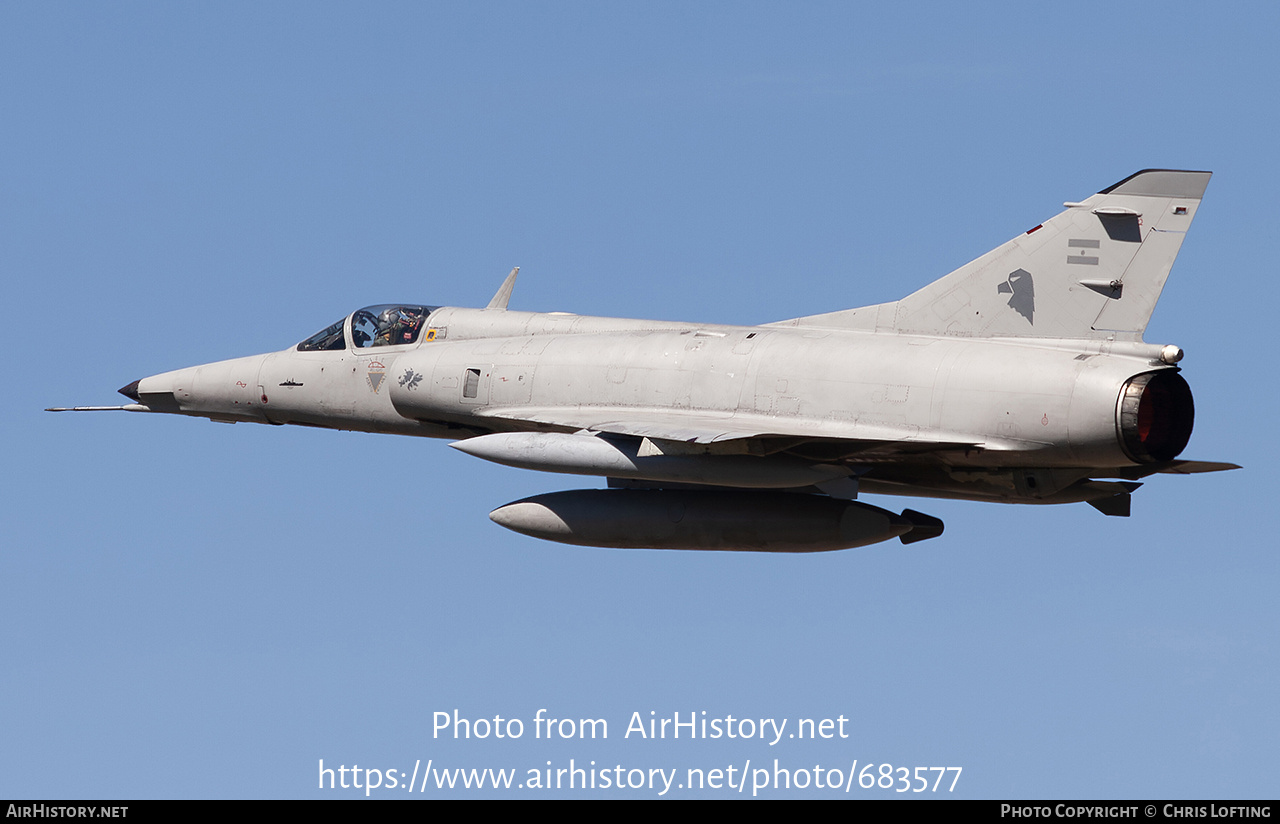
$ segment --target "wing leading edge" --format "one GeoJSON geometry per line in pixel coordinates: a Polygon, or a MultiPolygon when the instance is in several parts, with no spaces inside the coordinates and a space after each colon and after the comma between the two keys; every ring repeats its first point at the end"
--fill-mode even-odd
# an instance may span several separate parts
{"type": "Polygon", "coordinates": [[[719,415],[677,410],[597,407],[561,408],[521,408],[484,410],[480,415],[509,421],[556,427],[568,432],[583,431],[713,447],[719,445],[745,452],[775,451],[768,448],[752,448],[753,443],[774,441],[774,448],[792,448],[807,443],[842,443],[848,454],[878,451],[885,454],[915,454],[941,451],[1010,448],[1007,444],[975,441],[958,436],[948,438],[935,431],[925,438],[913,427],[876,424],[825,423],[765,416],[719,415]]]}

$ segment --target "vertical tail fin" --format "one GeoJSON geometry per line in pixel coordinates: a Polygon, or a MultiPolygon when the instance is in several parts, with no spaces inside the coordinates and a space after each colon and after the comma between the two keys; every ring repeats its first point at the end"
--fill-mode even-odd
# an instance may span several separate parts
{"type": "Polygon", "coordinates": [[[1140,340],[1212,173],[1206,171],[1143,170],[1079,203],[1067,203],[1063,212],[896,303],[802,318],[787,323],[977,337],[1110,338],[1140,340]]]}

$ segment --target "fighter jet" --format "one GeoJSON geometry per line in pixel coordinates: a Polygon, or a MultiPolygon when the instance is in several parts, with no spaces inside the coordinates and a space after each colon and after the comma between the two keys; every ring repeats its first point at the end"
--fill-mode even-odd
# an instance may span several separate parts
{"type": "Polygon", "coordinates": [[[909,509],[897,513],[858,500],[861,495],[902,495],[1027,504],[1087,503],[1106,515],[1128,516],[1138,480],[1157,473],[1187,474],[1239,468],[1235,465],[1178,459],[1192,434],[1193,393],[1177,367],[1184,354],[1178,346],[1145,343],[1142,336],[1208,183],[1210,172],[1148,169],[1127,177],[899,301],[754,326],[677,323],[508,310],[517,267],[484,309],[398,304],[361,308],[284,351],[185,368],[133,381],[120,390],[131,404],[77,409],[181,414],[219,421],[289,424],[449,439],[463,453],[508,466],[607,478],[607,488],[553,492],[500,506],[489,517],[504,527],[541,539],[599,547],[810,552],[859,547],[896,538],[907,544],[941,535],[942,521],[909,509]]]}

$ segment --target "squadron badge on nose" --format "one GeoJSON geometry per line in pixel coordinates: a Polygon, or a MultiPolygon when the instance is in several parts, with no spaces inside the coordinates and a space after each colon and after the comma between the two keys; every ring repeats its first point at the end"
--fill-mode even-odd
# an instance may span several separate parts
{"type": "Polygon", "coordinates": [[[379,361],[374,360],[369,362],[367,374],[368,383],[375,394],[379,392],[380,387],[385,377],[385,366],[379,361]]]}

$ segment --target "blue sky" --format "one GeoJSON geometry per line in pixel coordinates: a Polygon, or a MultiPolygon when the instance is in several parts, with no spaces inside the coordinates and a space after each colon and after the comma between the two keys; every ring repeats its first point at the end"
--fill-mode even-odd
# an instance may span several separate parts
{"type": "MultiPolygon", "coordinates": [[[[1020,5],[337,3],[16,3],[0,6],[0,264],[16,349],[5,359],[0,638],[0,797],[345,797],[362,791],[318,790],[318,765],[405,770],[422,765],[525,770],[547,767],[728,768],[962,767],[960,797],[1276,797],[1277,719],[1276,388],[1272,370],[1278,74],[1273,56],[1280,14],[1272,4],[1132,6],[1086,3],[1046,12],[1020,5]],[[1183,347],[1198,414],[1187,458],[1241,462],[1237,473],[1152,479],[1135,497],[1132,519],[1105,518],[1088,506],[1032,507],[873,498],[881,506],[914,506],[947,521],[943,539],[804,557],[595,550],[537,542],[490,524],[488,511],[523,496],[597,483],[488,465],[432,441],[137,415],[50,415],[43,406],[117,403],[116,387],[171,368],[286,348],[361,305],[388,302],[483,306],[513,264],[523,267],[512,308],[749,324],[897,299],[1138,168],[1204,168],[1216,172],[1146,338],[1183,347]],[[623,736],[633,712],[664,717],[848,718],[847,740],[650,740],[623,736]],[[435,711],[523,719],[519,740],[432,738],[435,711]],[[540,708],[555,718],[605,718],[608,740],[534,740],[532,720],[540,708]]],[[[653,797],[654,790],[594,790],[587,797],[653,797]]],[[[775,797],[844,795],[810,787],[775,797]]],[[[422,798],[485,794],[430,790],[422,798]]]]}

